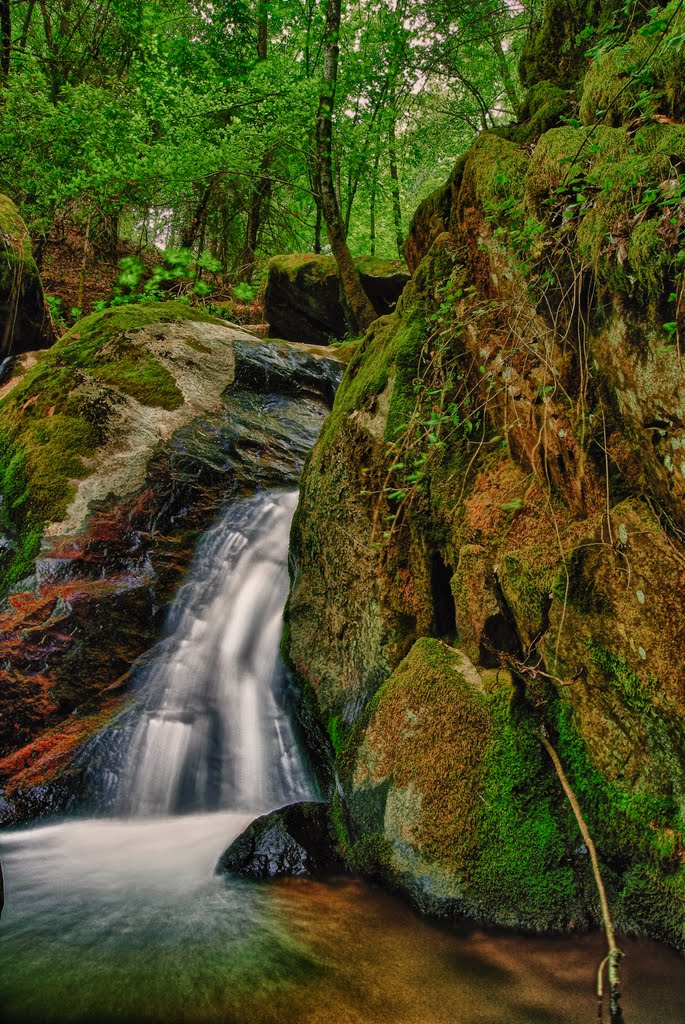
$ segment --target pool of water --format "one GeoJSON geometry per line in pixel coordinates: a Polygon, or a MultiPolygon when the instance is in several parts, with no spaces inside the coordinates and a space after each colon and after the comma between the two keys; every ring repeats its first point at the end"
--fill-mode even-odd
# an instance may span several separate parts
{"type": "MultiPolygon", "coordinates": [[[[7,900],[0,924],[0,1018],[4,1022],[221,1022],[225,1024],[528,1024],[588,1024],[595,1019],[594,974],[604,946],[601,935],[548,939],[431,923],[416,916],[402,901],[371,885],[352,878],[258,884],[214,874],[215,863],[226,845],[250,821],[250,814],[216,813],[163,818],[71,820],[0,835],[7,900]]],[[[685,961],[670,950],[648,941],[624,940],[625,1024],[682,1024],[685,1020],[685,961]]]]}

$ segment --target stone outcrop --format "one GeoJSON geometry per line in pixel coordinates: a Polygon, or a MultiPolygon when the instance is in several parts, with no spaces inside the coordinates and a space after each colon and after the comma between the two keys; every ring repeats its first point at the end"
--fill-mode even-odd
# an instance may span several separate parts
{"type": "MultiPolygon", "coordinates": [[[[521,144],[515,129],[484,133],[459,163],[446,187],[419,208],[406,249],[414,274],[393,315],[376,320],[350,362],[325,429],[307,465],[293,536],[294,576],[289,608],[288,658],[303,682],[310,722],[318,719],[342,785],[333,803],[347,862],[402,887],[423,909],[536,928],[569,928],[597,919],[597,901],[578,829],[539,737],[543,729],[557,750],[594,836],[617,923],[685,947],[685,710],[682,688],[685,608],[685,450],[681,350],[685,325],[682,288],[685,128],[674,121],[681,50],[664,46],[651,118],[618,108],[599,125],[585,112],[596,96],[619,92],[621,60],[640,50],[648,32],[593,61],[580,114],[593,128],[553,123],[571,96],[572,45],[558,61],[559,75],[525,107],[542,134],[521,144]]],[[[683,14],[676,12],[669,32],[683,32],[683,14]]]]}
{"type": "Polygon", "coordinates": [[[55,340],[43,294],[39,272],[33,257],[29,232],[16,207],[8,197],[0,195],[0,359],[23,352],[48,347],[55,340]]]}
{"type": "Polygon", "coordinates": [[[178,302],[115,309],[83,319],[18,379],[0,405],[1,572],[6,599],[0,614],[0,774],[6,820],[62,809],[79,788],[84,763],[72,778],[67,775],[77,750],[123,706],[130,667],[157,639],[167,605],[191,558],[196,534],[210,524],[220,506],[259,487],[293,487],[325,415],[342,366],[303,346],[268,343],[178,302]]]}
{"type": "MultiPolygon", "coordinates": [[[[327,345],[330,341],[344,338],[347,332],[334,257],[307,254],[272,257],[268,266],[264,302],[270,336],[300,342],[327,345]]],[[[410,276],[403,262],[362,257],[355,261],[365,290],[378,316],[389,313],[395,306],[410,276]]]]}
{"type": "Polygon", "coordinates": [[[337,850],[325,803],[303,802],[286,806],[256,819],[240,836],[235,839],[219,860],[216,872],[226,872],[255,880],[273,879],[285,876],[314,877],[342,870],[342,862],[337,850]]]}

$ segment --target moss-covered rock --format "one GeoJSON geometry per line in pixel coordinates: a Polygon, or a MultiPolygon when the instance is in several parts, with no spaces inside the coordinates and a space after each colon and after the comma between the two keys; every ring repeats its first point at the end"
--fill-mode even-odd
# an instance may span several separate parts
{"type": "MultiPolygon", "coordinates": [[[[633,81],[614,78],[632,43],[610,5],[564,4],[551,4],[529,50],[529,124],[482,134],[458,165],[450,185],[429,199],[416,218],[412,253],[413,277],[394,314],[375,323],[350,362],[331,415],[307,466],[292,540],[296,558],[287,646],[296,670],[310,687],[310,716],[327,727],[340,780],[337,817],[350,864],[404,887],[427,910],[458,909],[487,920],[561,929],[598,919],[586,852],[539,736],[543,726],[558,751],[591,828],[617,923],[685,946],[683,636],[685,613],[685,418],[680,347],[683,336],[683,125],[675,122],[677,87],[664,84],[681,57],[667,46],[650,82],[656,105],[593,125],[556,124],[586,66],[585,47],[599,43],[586,83],[588,104],[603,66],[627,96],[633,81]],[[484,693],[455,685],[441,639],[466,651],[487,683],[484,693]],[[466,775],[452,724],[477,709],[486,743],[473,739],[474,775],[466,775]],[[475,786],[481,798],[458,814],[462,830],[449,815],[475,786]],[[431,775],[441,757],[457,774],[431,775]]],[[[647,18],[639,40],[667,38],[674,6],[647,18]]]]}
{"type": "MultiPolygon", "coordinates": [[[[347,332],[334,257],[305,254],[272,257],[268,266],[264,302],[270,335],[293,341],[327,346],[331,340],[344,338],[347,332]]],[[[407,270],[402,262],[362,257],[355,261],[364,288],[378,316],[385,315],[393,309],[409,277],[407,270]]]]}
{"type": "Polygon", "coordinates": [[[0,358],[35,349],[45,348],[53,343],[54,336],[43,295],[39,272],[33,257],[29,232],[16,207],[8,197],[0,194],[0,358]]]}
{"type": "Polygon", "coordinates": [[[656,115],[681,122],[685,113],[685,55],[683,51],[683,33],[685,29],[685,14],[679,4],[672,2],[662,8],[657,6],[651,10],[649,20],[622,44],[612,47],[595,57],[584,78],[580,111],[581,120],[589,126],[598,122],[617,127],[639,117],[656,115]]]}
{"type": "Polygon", "coordinates": [[[584,866],[580,865],[577,879],[572,868],[574,837],[532,722],[523,723],[507,675],[488,693],[477,670],[463,653],[430,639],[418,640],[408,655],[374,697],[364,716],[366,724],[361,740],[356,735],[348,802],[352,833],[360,837],[348,845],[348,857],[354,865],[406,891],[422,910],[443,915],[462,911],[475,918],[540,929],[568,926],[571,915],[577,923],[589,915],[584,866]]]}

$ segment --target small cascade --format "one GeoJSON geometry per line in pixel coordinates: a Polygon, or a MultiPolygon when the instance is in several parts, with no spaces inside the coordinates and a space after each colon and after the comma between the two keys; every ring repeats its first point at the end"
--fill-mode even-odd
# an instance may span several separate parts
{"type": "Polygon", "coordinates": [[[254,496],[232,505],[201,541],[191,570],[170,611],[168,636],[157,645],[139,679],[140,700],[134,711],[136,722],[121,780],[117,812],[134,816],[155,816],[213,810],[260,810],[312,796],[312,785],[285,706],[285,675],[279,656],[282,614],[288,590],[287,556],[290,525],[297,501],[297,492],[279,492],[254,496]]]}

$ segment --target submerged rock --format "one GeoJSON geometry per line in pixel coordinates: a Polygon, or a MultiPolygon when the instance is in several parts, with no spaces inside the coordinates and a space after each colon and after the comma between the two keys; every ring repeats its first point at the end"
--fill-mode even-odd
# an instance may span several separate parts
{"type": "Polygon", "coordinates": [[[333,840],[327,804],[315,802],[303,802],[286,806],[256,819],[231,845],[222,856],[217,866],[217,872],[228,872],[252,879],[271,879],[283,876],[316,876],[341,870],[342,864],[333,840]]]}
{"type": "Polygon", "coordinates": [[[45,302],[39,272],[33,257],[29,232],[16,207],[8,197],[0,194],[0,359],[27,351],[48,347],[55,340],[45,302]]]}
{"type": "MultiPolygon", "coordinates": [[[[265,315],[269,325],[269,334],[273,337],[295,341],[326,345],[332,340],[344,338],[347,330],[340,295],[340,286],[334,258],[330,256],[297,254],[273,257],[269,262],[265,298],[265,315]]],[[[408,270],[402,262],[363,257],[355,261],[361,277],[362,284],[378,316],[392,312],[409,278],[408,270]]]]}

